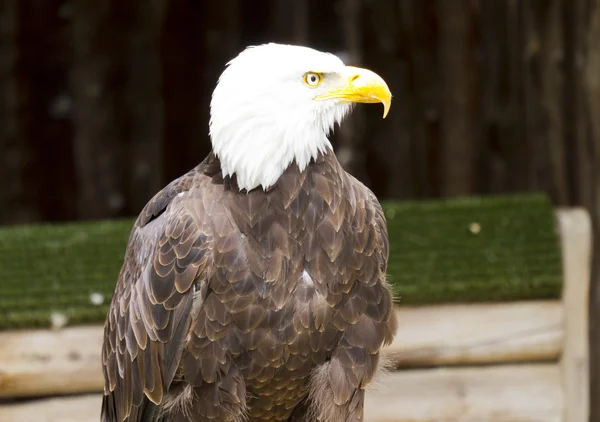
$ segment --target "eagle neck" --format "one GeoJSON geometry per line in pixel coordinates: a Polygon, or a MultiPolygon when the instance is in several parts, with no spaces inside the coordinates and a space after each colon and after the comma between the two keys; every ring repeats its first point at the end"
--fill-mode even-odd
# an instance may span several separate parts
{"type": "Polygon", "coordinates": [[[249,191],[259,187],[266,191],[274,186],[287,169],[295,165],[300,173],[320,155],[334,155],[332,145],[320,126],[311,127],[303,126],[285,125],[283,130],[272,127],[254,127],[242,133],[224,130],[213,134],[213,151],[220,161],[223,177],[235,177],[240,190],[249,191]]]}

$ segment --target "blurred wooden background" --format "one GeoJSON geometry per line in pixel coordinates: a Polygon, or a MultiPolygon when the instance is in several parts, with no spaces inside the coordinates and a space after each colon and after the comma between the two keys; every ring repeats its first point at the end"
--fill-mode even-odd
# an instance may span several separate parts
{"type": "MultiPolygon", "coordinates": [[[[238,0],[106,0],[100,3],[81,0],[1,0],[0,11],[0,224],[74,220],[135,215],[158,189],[199,162],[209,150],[207,132],[209,96],[225,63],[247,45],[271,41],[301,43],[340,54],[346,62],[371,67],[387,80],[396,99],[388,119],[381,121],[379,107],[362,107],[336,135],[334,143],[343,164],[383,198],[420,198],[545,190],[557,205],[584,205],[592,212],[597,240],[600,233],[600,0],[293,0],[248,1],[238,0]]],[[[600,253],[595,253],[591,305],[592,357],[600,356],[600,253]]],[[[600,396],[600,359],[592,359],[592,396],[600,396]]],[[[593,399],[592,421],[600,421],[600,401],[593,399]]]]}

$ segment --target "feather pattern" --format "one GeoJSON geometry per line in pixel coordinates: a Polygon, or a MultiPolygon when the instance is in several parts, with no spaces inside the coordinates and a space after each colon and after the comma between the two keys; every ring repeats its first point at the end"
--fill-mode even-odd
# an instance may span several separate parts
{"type": "Polygon", "coordinates": [[[213,154],[190,172],[168,185],[147,204],[134,225],[105,326],[102,360],[105,383],[102,417],[104,422],[165,421],[362,421],[363,393],[375,374],[382,345],[391,341],[396,329],[390,289],[385,279],[388,251],[388,242],[384,215],[373,193],[343,170],[332,152],[320,154],[301,171],[295,164],[289,167],[269,190],[240,191],[235,175],[223,177],[220,162],[213,154]]]}

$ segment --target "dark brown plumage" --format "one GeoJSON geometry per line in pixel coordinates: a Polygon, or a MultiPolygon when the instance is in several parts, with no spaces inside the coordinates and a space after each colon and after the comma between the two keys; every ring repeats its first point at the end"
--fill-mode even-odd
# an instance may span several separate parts
{"type": "Polygon", "coordinates": [[[364,391],[377,369],[380,346],[391,341],[396,327],[391,294],[385,278],[388,244],[385,218],[377,199],[366,187],[343,170],[332,152],[318,157],[301,173],[295,165],[289,167],[270,190],[239,191],[234,177],[222,179],[219,160],[212,154],[192,171],[168,185],[149,202],[135,223],[106,323],[102,360],[106,383],[102,411],[102,421],[222,421],[362,421],[364,391]]]}

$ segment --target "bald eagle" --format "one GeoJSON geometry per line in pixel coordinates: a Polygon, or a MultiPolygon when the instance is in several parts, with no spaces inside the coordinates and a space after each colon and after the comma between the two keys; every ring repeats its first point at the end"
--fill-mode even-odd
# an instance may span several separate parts
{"type": "Polygon", "coordinates": [[[197,167],[169,184],[149,201],[134,224],[105,324],[102,360],[105,383],[101,421],[227,422],[260,421],[363,421],[364,393],[379,365],[379,349],[392,340],[396,330],[391,291],[385,277],[388,255],[388,239],[384,212],[373,193],[341,167],[327,137],[336,123],[340,123],[355,103],[383,103],[385,118],[391,103],[391,94],[383,79],[369,70],[344,65],[338,57],[301,46],[270,44],[247,48],[229,63],[217,83],[211,102],[210,130],[211,152],[197,167]]]}

